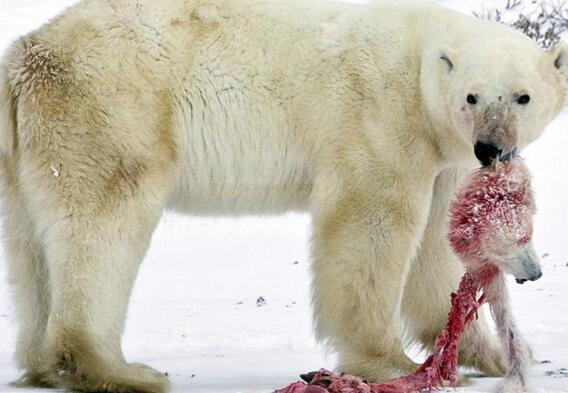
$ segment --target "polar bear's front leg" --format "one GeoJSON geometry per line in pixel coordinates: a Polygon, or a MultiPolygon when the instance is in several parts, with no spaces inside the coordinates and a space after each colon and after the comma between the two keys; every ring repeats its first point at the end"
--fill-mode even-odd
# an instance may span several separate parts
{"type": "Polygon", "coordinates": [[[417,195],[423,195],[427,193],[407,193],[402,184],[395,185],[396,189],[372,184],[345,184],[340,181],[334,182],[331,177],[320,181],[314,188],[313,281],[313,301],[317,335],[339,352],[339,370],[362,377],[369,381],[382,381],[408,374],[417,367],[405,354],[401,337],[403,329],[400,312],[403,289],[409,265],[420,230],[421,219],[418,206],[422,202],[412,199],[417,195]]]}
{"type": "MultiPolygon", "coordinates": [[[[436,338],[446,323],[450,305],[450,293],[457,289],[460,278],[464,271],[459,260],[451,250],[447,239],[448,227],[448,207],[455,194],[456,188],[469,171],[461,168],[451,168],[445,170],[437,177],[427,226],[422,239],[417,256],[413,262],[406,285],[402,308],[407,330],[411,337],[428,349],[432,350],[436,338]]],[[[477,368],[488,376],[501,376],[505,370],[501,346],[496,338],[490,332],[484,318],[480,317],[467,325],[461,340],[459,360],[460,364],[477,368]]]]}

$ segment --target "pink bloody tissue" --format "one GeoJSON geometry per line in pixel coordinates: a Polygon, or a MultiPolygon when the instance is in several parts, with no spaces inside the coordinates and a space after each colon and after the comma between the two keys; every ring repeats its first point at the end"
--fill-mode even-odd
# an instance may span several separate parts
{"type": "Polygon", "coordinates": [[[416,371],[410,375],[384,383],[369,383],[357,377],[345,374],[337,374],[324,369],[301,376],[306,382],[298,381],[275,393],[415,393],[440,387],[445,380],[454,385],[457,381],[456,372],[460,336],[468,322],[475,318],[478,308],[487,300],[483,291],[501,271],[495,260],[527,244],[532,237],[532,219],[535,209],[534,199],[531,191],[529,173],[521,160],[516,159],[505,163],[495,163],[491,166],[474,172],[460,190],[450,208],[450,225],[448,238],[451,246],[464,265],[466,272],[462,278],[457,292],[451,294],[451,309],[448,316],[448,322],[436,340],[434,351],[416,371]]]}

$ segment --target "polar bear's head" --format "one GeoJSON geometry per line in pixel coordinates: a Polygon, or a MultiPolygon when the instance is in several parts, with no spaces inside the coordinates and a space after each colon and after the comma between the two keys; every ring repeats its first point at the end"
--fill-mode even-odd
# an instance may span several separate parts
{"type": "Polygon", "coordinates": [[[455,49],[447,47],[438,50],[434,73],[429,81],[423,73],[422,87],[426,101],[426,105],[434,119],[434,125],[454,135],[440,135],[448,144],[440,143],[445,156],[466,155],[465,159],[473,158],[472,152],[482,164],[487,165],[495,158],[506,159],[540,136],[547,125],[563,108],[567,97],[568,63],[568,45],[562,43],[548,51],[543,51],[532,40],[515,33],[489,39],[475,40],[455,49]]]}

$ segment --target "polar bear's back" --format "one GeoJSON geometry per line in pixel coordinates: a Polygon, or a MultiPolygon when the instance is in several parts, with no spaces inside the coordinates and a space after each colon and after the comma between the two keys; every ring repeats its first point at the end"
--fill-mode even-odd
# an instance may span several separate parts
{"type": "MultiPolygon", "coordinates": [[[[160,122],[159,111],[172,112],[171,135],[179,157],[173,203],[181,210],[194,205],[200,212],[223,203],[228,211],[238,209],[237,205],[265,210],[277,205],[285,209],[305,205],[312,185],[311,173],[321,147],[331,145],[330,141],[345,133],[343,114],[359,111],[353,105],[365,94],[379,91],[382,105],[377,108],[378,117],[387,122],[387,117],[414,110],[423,39],[432,36],[432,27],[444,26],[456,36],[471,34],[480,22],[423,2],[376,2],[359,6],[328,2],[292,0],[199,0],[193,1],[159,0],[122,1],[118,0],[84,0],[45,26],[17,42],[8,58],[15,84],[35,83],[42,78],[63,80],[76,88],[60,90],[68,102],[89,103],[89,113],[106,113],[128,125],[111,134],[118,142],[131,138],[151,145],[151,135],[145,142],[138,130],[160,122]],[[32,62],[36,76],[30,79],[22,70],[32,62]]],[[[47,95],[42,105],[53,98],[47,95]]]]}
{"type": "MultiPolygon", "coordinates": [[[[52,119],[43,118],[34,128],[43,128],[47,123],[59,133],[84,127],[97,139],[128,146],[137,157],[160,153],[141,151],[155,144],[151,129],[162,129],[167,115],[169,130],[161,130],[171,139],[178,156],[172,205],[179,209],[236,211],[242,206],[248,210],[287,209],[305,205],[311,185],[307,167],[309,143],[292,122],[290,113],[304,104],[297,92],[313,90],[307,84],[318,56],[315,50],[319,42],[320,22],[342,10],[343,6],[332,6],[326,10],[313,6],[292,7],[293,2],[261,1],[200,1],[146,0],[137,2],[84,0],[48,24],[24,37],[14,44],[6,59],[13,85],[21,88],[16,94],[30,95],[31,101],[21,95],[21,102],[34,102],[21,108],[31,117],[48,107],[60,107],[52,117],[61,120],[61,113],[85,112],[104,119],[106,126],[93,128],[103,120],[79,120],[90,124],[57,126],[52,119]]],[[[62,121],[69,123],[73,121],[71,116],[62,121]]]]}

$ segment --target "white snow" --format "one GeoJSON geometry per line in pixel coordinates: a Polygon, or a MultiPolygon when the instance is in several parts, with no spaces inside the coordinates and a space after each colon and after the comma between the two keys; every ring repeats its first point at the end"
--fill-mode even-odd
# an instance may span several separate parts
{"type": "MultiPolygon", "coordinates": [[[[237,392],[270,392],[296,379],[300,373],[323,367],[333,368],[335,359],[315,344],[312,333],[309,299],[309,268],[308,247],[310,219],[305,215],[291,214],[279,217],[230,219],[182,218],[170,215],[163,219],[155,235],[139,276],[131,304],[124,342],[125,354],[130,361],[147,363],[169,373],[174,392],[232,393],[237,392]],[[261,295],[266,301],[266,306],[255,305],[261,295]]],[[[536,221],[535,242],[541,254],[549,254],[543,261],[544,278],[521,286],[511,284],[515,314],[521,330],[532,345],[539,359],[551,362],[534,367],[531,378],[536,392],[568,392],[568,375],[561,368],[568,369],[568,245],[566,226],[568,219],[568,114],[553,123],[542,138],[524,153],[533,173],[539,211],[536,221]]],[[[11,39],[35,28],[75,1],[71,0],[0,0],[0,50],[6,47],[11,39]]],[[[19,391],[9,385],[19,374],[12,356],[16,331],[12,319],[14,314],[9,298],[4,256],[0,255],[0,393],[19,391]]],[[[471,386],[457,389],[458,392],[492,392],[498,384],[498,379],[474,378],[471,386]]],[[[461,10],[478,9],[478,0],[439,0],[461,10]]]]}

